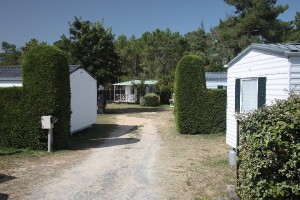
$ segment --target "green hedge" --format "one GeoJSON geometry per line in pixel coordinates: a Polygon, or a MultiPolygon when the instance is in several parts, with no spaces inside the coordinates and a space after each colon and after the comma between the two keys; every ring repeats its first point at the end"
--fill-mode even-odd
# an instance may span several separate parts
{"type": "Polygon", "coordinates": [[[180,133],[187,134],[209,133],[224,132],[226,127],[226,101],[227,97],[226,90],[207,90],[204,69],[200,57],[189,55],[183,57],[178,64],[176,69],[174,89],[175,87],[175,118],[177,127],[180,133]]]}
{"type": "Polygon", "coordinates": [[[143,106],[158,106],[160,105],[159,100],[159,96],[153,93],[149,93],[149,94],[144,95],[146,96],[141,97],[140,101],[140,105],[143,106]]]}
{"type": "Polygon", "coordinates": [[[239,165],[238,176],[239,174],[238,185],[238,193],[242,199],[300,199],[300,122],[300,96],[292,94],[287,100],[277,100],[274,106],[265,107],[244,116],[240,116],[241,124],[240,128],[239,151],[240,151],[238,159],[239,165]]]}
{"type": "Polygon", "coordinates": [[[42,133],[41,129],[34,130],[33,127],[34,125],[31,119],[34,117],[31,113],[30,108],[30,104],[28,96],[26,91],[22,88],[12,87],[14,88],[0,88],[0,145],[2,147],[24,148],[41,149],[46,148],[46,144],[47,140],[46,135],[42,133]]]}
{"type": "Polygon", "coordinates": [[[68,140],[70,133],[70,89],[69,68],[67,59],[61,51],[54,47],[44,45],[35,47],[28,51],[23,60],[22,66],[23,88],[4,88],[0,89],[0,147],[24,148],[39,149],[46,149],[47,145],[47,130],[41,130],[41,116],[48,115],[57,116],[60,120],[55,124],[54,133],[54,148],[64,148],[68,146],[68,140]]]}
{"type": "Polygon", "coordinates": [[[56,47],[45,45],[41,45],[32,48],[25,56],[22,63],[23,87],[30,91],[29,95],[30,107],[33,118],[31,119],[35,130],[42,128],[41,127],[41,116],[46,115],[51,115],[59,118],[58,122],[55,124],[53,133],[54,141],[54,148],[64,148],[68,146],[68,141],[70,134],[70,117],[71,113],[70,108],[70,82],[68,61],[64,53],[56,47]]]}
{"type": "Polygon", "coordinates": [[[226,115],[227,95],[227,91],[222,89],[213,89],[207,91],[207,102],[204,102],[206,108],[206,112],[205,116],[202,117],[205,118],[205,124],[207,125],[206,129],[209,130],[209,133],[217,133],[224,132],[225,134],[226,126],[226,115]]]}
{"type": "Polygon", "coordinates": [[[175,105],[175,117],[176,125],[180,133],[186,134],[207,133],[206,125],[204,123],[204,119],[202,116],[206,113],[205,109],[205,105],[202,103],[207,101],[205,75],[202,62],[199,56],[187,55],[182,58],[179,62],[176,68],[174,84],[175,99],[174,97],[175,105]]]}

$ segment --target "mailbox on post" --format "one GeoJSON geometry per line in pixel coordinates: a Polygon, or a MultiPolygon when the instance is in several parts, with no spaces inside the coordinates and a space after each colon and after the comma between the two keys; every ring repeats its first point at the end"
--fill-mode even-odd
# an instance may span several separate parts
{"type": "Polygon", "coordinates": [[[50,116],[42,116],[41,119],[42,125],[42,129],[52,129],[53,127],[52,118],[51,114],[50,116]]]}
{"type": "Polygon", "coordinates": [[[54,122],[55,124],[58,120],[58,118],[56,117],[54,117],[50,115],[48,116],[43,116],[41,117],[42,129],[48,129],[48,152],[52,152],[53,135],[54,122]]]}

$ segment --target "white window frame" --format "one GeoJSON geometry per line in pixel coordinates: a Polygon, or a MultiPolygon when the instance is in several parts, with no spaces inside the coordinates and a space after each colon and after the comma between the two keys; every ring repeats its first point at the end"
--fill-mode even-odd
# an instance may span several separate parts
{"type": "Polygon", "coordinates": [[[256,77],[254,78],[244,78],[239,80],[241,80],[240,89],[240,113],[245,113],[249,112],[258,108],[258,78],[256,77]],[[243,92],[244,94],[243,86],[245,81],[255,81],[256,83],[256,90],[254,95],[256,96],[252,97],[256,100],[256,104],[255,108],[253,108],[250,110],[244,110],[243,107],[244,104],[243,99],[243,92]]]}

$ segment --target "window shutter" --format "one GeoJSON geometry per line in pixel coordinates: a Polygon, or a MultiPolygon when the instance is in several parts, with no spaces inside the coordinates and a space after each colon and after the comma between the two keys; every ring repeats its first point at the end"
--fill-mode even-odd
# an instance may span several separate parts
{"type": "Polygon", "coordinates": [[[240,112],[240,85],[241,81],[240,79],[236,79],[235,82],[235,112],[240,112]]]}
{"type": "Polygon", "coordinates": [[[266,77],[259,77],[258,80],[258,108],[259,108],[265,105],[266,101],[266,77]]]}

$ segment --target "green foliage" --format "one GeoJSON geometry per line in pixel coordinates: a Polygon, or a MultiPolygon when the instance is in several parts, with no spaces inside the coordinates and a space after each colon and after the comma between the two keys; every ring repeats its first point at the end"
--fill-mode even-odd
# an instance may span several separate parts
{"type": "Polygon", "coordinates": [[[298,43],[300,43],[300,12],[297,12],[294,20],[292,23],[293,28],[292,29],[289,33],[286,40],[289,42],[298,43]]]}
{"type": "Polygon", "coordinates": [[[240,51],[244,49],[252,43],[278,43],[284,41],[285,34],[290,31],[291,27],[289,23],[277,19],[279,15],[283,13],[288,9],[288,5],[277,5],[275,0],[225,0],[226,3],[236,8],[235,15],[230,15],[226,20],[220,20],[220,22],[216,29],[218,33],[218,38],[220,46],[224,46],[232,50],[234,55],[233,56],[237,55],[240,51]]]}
{"type": "Polygon", "coordinates": [[[115,50],[114,41],[114,36],[110,29],[105,30],[101,22],[92,23],[89,21],[82,21],[79,18],[75,17],[74,21],[70,25],[69,29],[70,37],[66,38],[63,34],[62,38],[63,42],[56,45],[65,45],[64,49],[72,55],[71,58],[74,58],[79,61],[79,63],[97,79],[98,84],[106,85],[107,83],[111,83],[116,82],[119,75],[121,75],[120,70],[120,66],[119,57],[115,50]]]}
{"type": "Polygon", "coordinates": [[[21,88],[14,87],[12,88],[0,88],[0,139],[1,137],[0,144],[1,147],[26,148],[28,147],[34,149],[41,149],[46,147],[47,135],[41,132],[41,127],[38,129],[34,129],[35,125],[32,119],[34,117],[30,111],[30,99],[28,95],[28,91],[21,88]]]}
{"type": "Polygon", "coordinates": [[[207,101],[202,103],[206,104],[205,108],[206,113],[203,117],[205,121],[203,122],[206,124],[210,131],[209,133],[218,133],[225,132],[226,126],[226,115],[227,95],[227,91],[222,89],[215,89],[211,90],[208,90],[206,94],[207,96],[207,101]]]}
{"type": "Polygon", "coordinates": [[[32,48],[25,54],[22,65],[23,69],[22,71],[23,79],[23,87],[29,92],[27,96],[28,105],[29,107],[27,112],[30,112],[32,127],[32,131],[36,134],[41,134],[41,125],[40,118],[44,115],[51,115],[59,118],[58,122],[55,124],[54,133],[54,148],[63,148],[68,146],[68,140],[70,133],[70,82],[68,61],[64,53],[55,47],[45,45],[41,45],[32,48]]]}
{"type": "Polygon", "coordinates": [[[67,60],[63,53],[54,47],[42,45],[33,47],[24,55],[22,66],[23,84],[23,88],[5,88],[0,90],[0,108],[1,114],[0,119],[0,131],[1,137],[0,146],[6,147],[21,148],[42,149],[46,147],[47,141],[47,131],[41,129],[41,116],[46,115],[58,116],[59,120],[55,125],[54,132],[54,148],[63,148],[68,146],[68,140],[70,133],[70,89],[69,68],[67,60]]]}
{"type": "Polygon", "coordinates": [[[157,92],[160,98],[160,103],[163,104],[167,104],[171,103],[169,101],[170,98],[171,100],[173,89],[173,88],[162,86],[158,92],[157,92]]]}
{"type": "Polygon", "coordinates": [[[160,97],[160,103],[163,104],[169,104],[169,100],[170,98],[171,100],[174,89],[173,90],[174,84],[174,75],[172,74],[164,76],[155,84],[155,91],[160,97]]]}
{"type": "Polygon", "coordinates": [[[25,45],[21,47],[22,53],[24,54],[30,50],[32,48],[39,45],[45,45],[48,43],[44,42],[40,43],[37,39],[33,38],[31,40],[26,43],[25,44],[25,45]]]}
{"type": "Polygon", "coordinates": [[[132,79],[130,80],[136,79],[140,79],[144,75],[142,72],[142,52],[143,46],[140,41],[141,40],[137,39],[133,36],[128,39],[125,35],[120,35],[115,42],[116,51],[118,54],[120,58],[121,69],[122,75],[121,79],[132,79]]]}
{"type": "Polygon", "coordinates": [[[141,97],[140,101],[140,105],[143,106],[159,106],[160,104],[159,100],[159,96],[153,93],[149,93],[149,94],[144,95],[146,96],[141,97]]]}
{"type": "Polygon", "coordinates": [[[180,133],[187,134],[210,133],[222,132],[225,130],[226,122],[226,90],[207,90],[203,64],[200,58],[201,57],[188,55],[183,57],[177,65],[175,77],[175,118],[177,127],[180,133]]]}
{"type": "Polygon", "coordinates": [[[239,176],[238,183],[238,193],[242,199],[300,199],[300,172],[299,174],[300,165],[300,96],[293,94],[286,100],[277,100],[273,106],[266,107],[250,113],[244,116],[240,116],[241,123],[240,130],[239,150],[240,152],[238,162],[240,163],[238,172],[239,176]]]}
{"type": "Polygon", "coordinates": [[[207,72],[220,72],[225,71],[223,72],[227,71],[227,67],[226,69],[223,65],[219,64],[211,64],[209,65],[204,67],[204,71],[207,72]]]}
{"type": "Polygon", "coordinates": [[[4,41],[2,43],[2,48],[3,53],[0,54],[3,60],[4,61],[0,62],[0,65],[18,65],[20,62],[21,51],[15,47],[17,46],[4,41]]]}
{"type": "Polygon", "coordinates": [[[177,127],[180,133],[188,134],[203,133],[208,133],[208,129],[204,123],[204,118],[202,117],[206,109],[203,103],[207,101],[206,96],[206,88],[205,75],[202,62],[199,56],[187,55],[182,58],[179,62],[176,69],[174,85],[175,99],[175,118],[177,127]]]}

